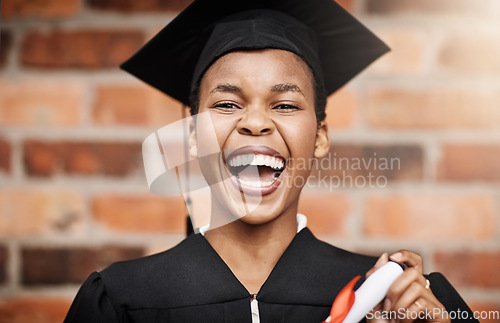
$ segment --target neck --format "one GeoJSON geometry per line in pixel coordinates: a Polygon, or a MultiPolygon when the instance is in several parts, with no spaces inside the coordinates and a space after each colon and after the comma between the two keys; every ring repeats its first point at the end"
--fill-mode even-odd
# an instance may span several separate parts
{"type": "Polygon", "coordinates": [[[247,289],[252,294],[257,293],[261,286],[265,281],[285,250],[293,239],[297,232],[296,208],[292,208],[291,212],[285,212],[268,222],[261,224],[250,224],[241,219],[220,227],[208,231],[205,235],[207,240],[224,261],[239,280],[247,289]]]}

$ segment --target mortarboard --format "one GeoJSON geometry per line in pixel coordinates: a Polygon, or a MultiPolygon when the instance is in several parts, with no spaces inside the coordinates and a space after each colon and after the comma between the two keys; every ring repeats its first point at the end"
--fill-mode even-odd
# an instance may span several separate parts
{"type": "Polygon", "coordinates": [[[189,96],[194,84],[198,81],[209,66],[218,58],[232,51],[269,48],[284,49],[292,52],[303,58],[323,84],[328,95],[336,91],[372,62],[389,50],[387,46],[350,14],[332,0],[254,0],[246,1],[224,0],[196,0],[182,12],[133,56],[120,66],[126,71],[183,103],[189,106],[189,96]]]}

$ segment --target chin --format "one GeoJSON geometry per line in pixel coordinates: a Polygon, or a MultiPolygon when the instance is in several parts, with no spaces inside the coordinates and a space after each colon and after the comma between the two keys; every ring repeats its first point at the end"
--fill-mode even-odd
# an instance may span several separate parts
{"type": "Polygon", "coordinates": [[[243,223],[257,226],[266,224],[276,219],[279,215],[259,214],[261,215],[250,214],[238,219],[243,223]]]}
{"type": "Polygon", "coordinates": [[[248,224],[255,225],[262,225],[271,222],[275,220],[283,214],[283,206],[277,206],[272,209],[261,204],[261,206],[244,216],[240,218],[240,221],[248,224]]]}

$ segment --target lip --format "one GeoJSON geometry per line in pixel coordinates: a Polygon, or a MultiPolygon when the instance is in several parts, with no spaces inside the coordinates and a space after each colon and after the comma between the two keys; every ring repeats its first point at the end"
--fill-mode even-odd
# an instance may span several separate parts
{"type": "Polygon", "coordinates": [[[226,171],[232,182],[239,191],[245,194],[253,196],[263,196],[268,195],[272,193],[277,190],[281,183],[287,170],[287,165],[286,160],[279,152],[272,148],[265,146],[245,146],[240,148],[232,150],[225,149],[225,153],[232,151],[225,157],[224,163],[226,171]],[[267,186],[259,187],[255,187],[246,185],[238,180],[235,175],[232,174],[228,168],[228,161],[235,157],[242,155],[248,155],[246,154],[262,155],[266,155],[270,156],[277,157],[283,160],[284,164],[284,168],[280,175],[275,179],[271,185],[267,186]]]}

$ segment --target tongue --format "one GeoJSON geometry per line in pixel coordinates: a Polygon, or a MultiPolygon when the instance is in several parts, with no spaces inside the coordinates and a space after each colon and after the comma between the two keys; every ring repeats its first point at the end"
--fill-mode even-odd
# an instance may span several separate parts
{"type": "Polygon", "coordinates": [[[275,171],[271,167],[263,166],[248,166],[243,170],[238,173],[238,177],[244,181],[253,182],[259,181],[264,182],[270,182],[274,181],[275,176],[274,175],[275,171]]]}

